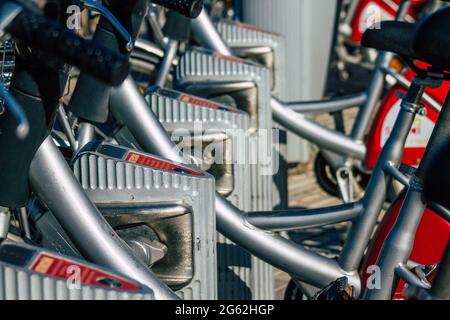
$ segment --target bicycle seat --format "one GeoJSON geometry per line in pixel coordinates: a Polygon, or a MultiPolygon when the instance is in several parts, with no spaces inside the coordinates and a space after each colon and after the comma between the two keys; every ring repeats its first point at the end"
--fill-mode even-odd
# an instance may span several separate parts
{"type": "Polygon", "coordinates": [[[419,55],[426,58],[425,61],[436,67],[446,70],[450,70],[450,7],[445,8],[437,11],[425,19],[417,28],[413,47],[415,52],[419,55]]]}
{"type": "Polygon", "coordinates": [[[385,21],[380,23],[380,28],[376,28],[368,29],[363,35],[361,43],[363,46],[383,51],[393,52],[399,55],[413,59],[424,60],[414,51],[414,46],[416,30],[418,25],[413,23],[409,23],[396,21],[385,21]]]}
{"type": "Polygon", "coordinates": [[[380,50],[385,51],[393,52],[401,56],[422,61],[432,65],[435,68],[450,71],[450,7],[447,7],[434,13],[425,19],[422,23],[418,24],[395,21],[385,21],[380,23],[380,28],[376,28],[368,29],[364,34],[361,42],[363,46],[380,50]]]}

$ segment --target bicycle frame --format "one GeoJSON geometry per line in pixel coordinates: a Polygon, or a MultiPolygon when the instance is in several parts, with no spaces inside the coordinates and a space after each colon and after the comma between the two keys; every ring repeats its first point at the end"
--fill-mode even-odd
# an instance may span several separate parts
{"type": "MultiPolygon", "coordinates": [[[[119,237],[91,202],[75,178],[66,161],[49,136],[43,141],[39,140],[38,149],[35,154],[28,154],[33,158],[29,167],[28,177],[30,181],[30,187],[55,215],[63,227],[75,242],[82,253],[86,258],[119,272],[123,273],[147,286],[156,288],[158,299],[177,299],[176,295],[161,281],[131,252],[129,247],[119,237]]],[[[61,93],[53,92],[47,95],[39,96],[39,89],[35,95],[16,90],[14,95],[6,95],[2,86],[1,93],[6,97],[17,124],[15,134],[19,133],[19,138],[25,136],[29,128],[46,124],[40,123],[43,119],[27,117],[18,102],[29,103],[36,108],[40,108],[51,113],[56,112],[57,102],[61,93]],[[30,121],[35,121],[34,125],[29,125],[30,121]]],[[[21,6],[12,2],[8,7],[2,8],[4,16],[0,28],[2,32],[21,10],[21,6]]],[[[9,212],[4,213],[4,208],[0,208],[0,237],[7,236],[9,227],[9,212]]],[[[20,83],[32,86],[40,86],[34,76],[28,75],[27,80],[20,83]]],[[[60,81],[68,78],[57,79],[51,75],[48,85],[59,89],[60,81]]],[[[33,57],[30,53],[29,58],[33,64],[33,57]]],[[[29,71],[20,70],[24,73],[29,71]]]]}
{"type": "Polygon", "coordinates": [[[446,300],[450,299],[450,291],[448,285],[450,281],[450,241],[445,252],[444,257],[442,260],[440,269],[437,274],[435,279],[435,283],[431,290],[431,295],[437,298],[446,300]]]}
{"type": "MultiPolygon", "coordinates": [[[[322,211],[307,211],[291,210],[278,213],[259,213],[257,218],[267,222],[268,226],[279,217],[287,216],[294,217],[293,221],[281,223],[282,228],[300,228],[305,221],[311,224],[324,224],[353,219],[353,225],[343,250],[338,260],[329,259],[291,242],[277,235],[272,231],[262,230],[251,223],[251,216],[235,208],[219,195],[216,196],[217,229],[228,238],[261,259],[289,273],[297,279],[318,287],[323,287],[345,275],[354,289],[355,296],[359,296],[361,289],[360,279],[357,271],[385,200],[387,187],[392,180],[390,167],[399,167],[405,142],[419,108],[417,103],[422,97],[425,85],[419,81],[414,81],[400,112],[392,133],[383,150],[364,197],[360,202],[354,204],[322,209],[322,211]],[[414,104],[418,108],[410,108],[414,104]],[[330,216],[325,218],[323,213],[330,216]]],[[[144,151],[179,162],[184,162],[179,151],[152,112],[131,78],[129,78],[120,86],[111,90],[110,107],[113,114],[127,126],[144,151]]],[[[418,211],[421,204],[412,204],[418,211]]]]}
{"type": "MultiPolygon", "coordinates": [[[[274,119],[289,130],[325,149],[323,153],[330,164],[335,168],[345,166],[349,157],[358,160],[365,160],[367,152],[363,139],[372,116],[383,93],[385,75],[390,73],[389,64],[394,54],[381,53],[377,60],[371,80],[365,92],[357,94],[320,101],[312,101],[284,103],[273,96],[271,103],[274,119]],[[309,119],[304,115],[312,113],[326,113],[340,111],[357,106],[360,109],[349,137],[339,131],[328,129],[309,119]]],[[[204,9],[200,16],[191,23],[192,31],[203,46],[229,56],[234,54],[218,33],[205,10],[204,9]]],[[[396,19],[401,20],[406,16],[410,8],[411,0],[403,1],[398,10],[396,19]]],[[[171,66],[172,61],[165,59],[161,64],[161,69],[165,70],[171,66]]]]}
{"type": "MultiPolygon", "coordinates": [[[[278,224],[277,230],[299,228],[318,224],[323,225],[341,221],[353,219],[353,226],[342,253],[338,261],[328,259],[278,236],[271,231],[264,231],[258,228],[258,221],[234,207],[217,194],[216,201],[217,224],[220,232],[230,239],[265,261],[289,273],[294,277],[318,287],[322,287],[342,276],[347,276],[357,296],[360,292],[360,284],[357,270],[385,200],[387,187],[391,180],[386,162],[398,167],[401,157],[403,147],[410,129],[413,123],[415,114],[405,109],[401,110],[393,132],[384,149],[363,200],[357,203],[318,210],[290,210],[281,212],[257,213],[256,217],[265,223],[260,225],[269,230],[274,224],[278,224]],[[287,218],[293,219],[288,222],[279,220],[287,218]],[[323,214],[331,215],[326,218],[323,214]]],[[[111,111],[120,118],[133,134],[145,151],[179,162],[183,160],[176,147],[148,107],[144,99],[134,84],[130,77],[119,87],[111,91],[111,111]]],[[[410,94],[415,99],[423,93],[423,86],[413,82],[413,89],[410,94]]]]}
{"type": "MultiPolygon", "coordinates": [[[[393,276],[397,262],[405,260],[412,244],[410,240],[399,250],[394,250],[391,244],[405,236],[409,240],[416,229],[425,206],[421,199],[420,183],[415,176],[409,181],[396,169],[400,164],[403,149],[415,117],[422,109],[420,103],[426,86],[437,83],[435,79],[415,79],[412,83],[402,105],[393,130],[384,148],[370,181],[365,195],[361,201],[329,208],[311,210],[245,214],[230,204],[220,194],[216,195],[217,226],[224,235],[260,258],[289,273],[295,278],[315,286],[322,287],[343,276],[347,277],[356,297],[361,294],[361,283],[357,270],[385,200],[387,188],[393,177],[411,185],[397,223],[388,239],[391,246],[383,250],[379,260],[388,271],[382,275],[382,282],[387,285],[376,295],[368,295],[368,297],[386,297],[394,281],[393,276]],[[354,221],[348,239],[338,260],[326,258],[277,235],[273,231],[337,223],[341,221],[354,221]]],[[[33,190],[56,216],[77,246],[88,259],[127,274],[153,289],[158,299],[175,299],[174,293],[152,274],[150,270],[134,256],[86,196],[73,175],[66,161],[49,136],[38,149],[30,168],[30,179],[33,190]]],[[[130,76],[122,85],[111,90],[110,99],[112,112],[128,127],[145,151],[180,162],[184,160],[178,149],[150,109],[130,76]]],[[[81,141],[82,145],[93,138],[91,128],[86,123],[86,135],[81,141]]]]}
{"type": "MultiPolygon", "coordinates": [[[[377,109],[379,101],[382,97],[386,74],[390,70],[389,65],[394,55],[386,52],[382,52],[378,55],[372,77],[365,93],[344,97],[340,97],[322,101],[312,101],[288,103],[284,103],[272,96],[271,105],[274,120],[290,131],[307,140],[319,146],[323,155],[327,161],[337,173],[341,193],[344,201],[349,202],[353,201],[353,181],[352,167],[355,161],[362,163],[367,157],[367,150],[364,139],[372,117],[377,109]],[[323,113],[339,111],[356,106],[360,108],[349,136],[339,131],[326,128],[305,116],[317,107],[316,113],[323,113]],[[342,176],[341,172],[347,174],[342,176]]],[[[235,55],[218,33],[204,9],[199,18],[192,21],[192,31],[199,42],[204,46],[225,55],[235,55]]],[[[398,8],[396,20],[401,20],[406,17],[411,6],[411,0],[403,0],[398,8]]]]}
{"type": "MultiPolygon", "coordinates": [[[[450,219],[448,213],[433,205],[429,205],[424,212],[418,228],[415,234],[413,250],[409,256],[407,266],[419,265],[429,267],[440,263],[441,259],[450,235],[450,219]],[[433,246],[431,251],[429,246],[431,242],[433,246]]],[[[377,264],[378,257],[390,231],[393,227],[399,215],[403,205],[406,192],[402,192],[397,199],[386,212],[382,220],[378,225],[377,229],[367,250],[363,262],[360,267],[360,273],[363,283],[371,283],[367,281],[372,275],[365,272],[369,267],[377,264]]],[[[401,299],[405,298],[404,290],[405,286],[405,282],[400,282],[396,288],[393,299],[401,299]]]]}
{"type": "Polygon", "coordinates": [[[441,145],[444,138],[448,137],[449,133],[448,122],[450,118],[450,111],[448,107],[450,103],[450,98],[447,97],[429,143],[430,148],[427,149],[417,171],[410,180],[410,186],[407,193],[401,210],[393,228],[392,228],[383,245],[380,256],[378,257],[377,264],[381,271],[381,286],[379,290],[366,290],[364,296],[368,299],[382,299],[389,298],[398,279],[395,275],[395,269],[401,264],[405,264],[411,252],[414,242],[415,235],[419,226],[425,210],[426,204],[422,196],[422,181],[425,176],[425,172],[432,166],[433,156],[433,151],[441,145]]]}
{"type": "Polygon", "coordinates": [[[89,199],[77,181],[66,161],[49,136],[37,151],[30,168],[30,180],[33,191],[48,207],[83,255],[89,260],[98,264],[127,275],[149,287],[155,289],[155,295],[157,299],[179,299],[176,295],[163,283],[135,256],[107,222],[102,215],[89,199]]]}
{"type": "MultiPolygon", "coordinates": [[[[389,53],[381,53],[377,60],[376,67],[366,93],[322,101],[314,101],[284,104],[273,97],[271,103],[274,119],[289,130],[327,150],[342,156],[338,162],[334,156],[329,158],[337,168],[340,163],[345,163],[345,158],[350,157],[361,160],[365,158],[367,152],[363,142],[364,134],[383,91],[384,83],[384,68],[387,68],[393,55],[389,53]],[[298,112],[307,113],[317,107],[323,112],[331,112],[353,107],[362,105],[351,134],[349,138],[340,132],[326,128],[298,113],[298,112]]],[[[192,21],[192,31],[202,45],[225,55],[233,55],[232,51],[223,40],[216,30],[208,15],[204,10],[198,18],[192,21]]],[[[409,2],[405,1],[399,10],[397,19],[404,17],[409,7],[409,2]]]]}

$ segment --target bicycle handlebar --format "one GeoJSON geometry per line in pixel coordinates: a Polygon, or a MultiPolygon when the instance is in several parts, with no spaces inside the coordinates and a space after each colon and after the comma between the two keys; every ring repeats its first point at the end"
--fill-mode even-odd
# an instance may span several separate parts
{"type": "Polygon", "coordinates": [[[203,0],[152,0],[152,2],[159,5],[177,12],[189,18],[193,19],[197,18],[200,14],[203,8],[203,0]]]}
{"type": "Polygon", "coordinates": [[[104,47],[97,45],[93,41],[85,40],[56,22],[48,19],[44,16],[24,10],[9,24],[6,30],[12,36],[16,39],[23,42],[28,45],[54,57],[64,62],[72,65],[111,85],[116,86],[122,83],[129,73],[130,67],[127,57],[112,51],[104,47]]]}

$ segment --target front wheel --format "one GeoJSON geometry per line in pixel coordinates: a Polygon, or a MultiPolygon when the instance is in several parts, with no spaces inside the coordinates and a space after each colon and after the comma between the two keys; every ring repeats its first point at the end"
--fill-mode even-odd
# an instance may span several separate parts
{"type": "MultiPolygon", "coordinates": [[[[314,171],[317,182],[321,189],[330,195],[337,198],[341,198],[341,194],[339,188],[336,178],[336,172],[332,166],[320,152],[319,152],[316,157],[314,164],[314,171]]],[[[361,171],[354,167],[353,171],[354,177],[358,185],[365,191],[371,176],[361,171]]]]}
{"type": "Polygon", "coordinates": [[[319,152],[316,157],[314,163],[314,173],[318,184],[322,189],[324,191],[330,195],[334,197],[340,198],[341,196],[336,178],[336,174],[333,168],[321,153],[319,152]]]}

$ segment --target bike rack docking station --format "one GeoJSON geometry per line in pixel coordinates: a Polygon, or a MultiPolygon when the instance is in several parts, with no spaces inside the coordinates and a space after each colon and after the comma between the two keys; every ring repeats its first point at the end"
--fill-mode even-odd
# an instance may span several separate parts
{"type": "MultiPolygon", "coordinates": [[[[171,90],[155,88],[147,91],[146,98],[155,114],[172,139],[179,140],[176,136],[178,132],[188,131],[190,136],[185,137],[177,144],[183,152],[185,157],[195,157],[194,161],[216,178],[216,191],[223,196],[234,205],[244,211],[250,211],[251,194],[247,184],[251,180],[249,169],[250,150],[248,141],[249,117],[246,113],[234,108],[208,100],[171,90]],[[211,152],[215,153],[213,161],[209,160],[211,152]],[[195,150],[196,145],[201,146],[201,150],[195,150]]],[[[218,273],[218,293],[219,299],[252,299],[250,288],[259,288],[255,274],[264,274],[265,270],[258,271],[252,270],[252,266],[259,266],[255,258],[250,256],[246,251],[218,233],[217,237],[218,273]]],[[[270,286],[264,290],[272,290],[270,286]]]]}
{"type": "MultiPolygon", "coordinates": [[[[190,93],[198,96],[232,105],[247,113],[251,119],[248,133],[250,145],[256,146],[255,150],[250,152],[251,157],[258,156],[250,161],[250,187],[251,199],[250,210],[255,211],[269,211],[273,209],[273,158],[274,148],[272,136],[272,120],[270,102],[271,95],[270,90],[270,75],[269,70],[248,60],[222,55],[216,52],[199,48],[192,48],[181,57],[176,70],[175,87],[181,91],[190,93]],[[261,154],[271,159],[269,165],[260,159],[261,154]]],[[[251,289],[252,299],[273,299],[273,268],[260,260],[252,258],[251,273],[255,280],[251,289]]],[[[239,296],[233,298],[240,299],[247,297],[239,296]]]]}
{"type": "Polygon", "coordinates": [[[237,56],[246,59],[252,60],[264,66],[270,70],[272,75],[271,82],[271,87],[273,95],[282,99],[285,82],[285,46],[285,38],[279,34],[260,29],[255,26],[238,22],[221,19],[215,22],[215,24],[217,30],[224,40],[237,56]]]}
{"type": "MultiPolygon", "coordinates": [[[[286,68],[285,64],[286,58],[286,47],[285,38],[280,34],[263,30],[255,26],[248,24],[224,19],[220,19],[214,23],[219,34],[236,55],[244,59],[248,59],[254,61],[270,70],[271,74],[271,85],[272,95],[283,100],[287,96],[286,91],[286,68]]],[[[287,139],[287,132],[280,127],[280,140],[274,152],[274,161],[279,161],[279,168],[278,172],[274,177],[274,185],[273,200],[274,207],[280,209],[284,209],[288,207],[287,190],[288,181],[287,180],[288,171],[287,164],[288,160],[287,139]]],[[[274,127],[279,127],[275,122],[274,127]]]]}
{"type": "Polygon", "coordinates": [[[74,172],[76,177],[89,197],[96,205],[121,238],[131,247],[135,254],[145,262],[159,278],[172,288],[183,299],[192,300],[217,299],[216,229],[214,204],[215,188],[213,177],[199,170],[171,162],[140,152],[110,144],[103,143],[97,146],[92,144],[78,154],[73,163],[74,172]]]}
{"type": "Polygon", "coordinates": [[[214,176],[216,183],[216,191],[243,210],[249,211],[251,195],[249,189],[246,185],[250,178],[248,169],[250,153],[247,135],[249,127],[249,118],[247,114],[237,109],[221,104],[172,90],[154,87],[146,92],[146,98],[153,112],[177,145],[183,152],[185,157],[202,169],[214,176]],[[186,132],[188,136],[183,135],[186,132]]]}
{"type": "MultiPolygon", "coordinates": [[[[199,96],[216,100],[225,101],[235,104],[237,108],[248,113],[250,117],[250,131],[253,139],[258,139],[258,151],[266,149],[271,152],[273,148],[268,148],[272,143],[272,139],[259,139],[257,130],[271,132],[272,124],[270,105],[270,83],[268,70],[249,61],[223,55],[199,48],[189,50],[181,59],[176,71],[176,86],[182,91],[191,93],[199,96]]],[[[252,185],[252,210],[272,210],[271,191],[271,176],[262,174],[265,168],[260,164],[252,167],[252,179],[258,179],[258,185],[252,185]]]]}
{"type": "Polygon", "coordinates": [[[70,258],[38,247],[6,240],[0,246],[0,300],[154,300],[153,291],[128,278],[92,264],[80,259],[70,258]]]}

